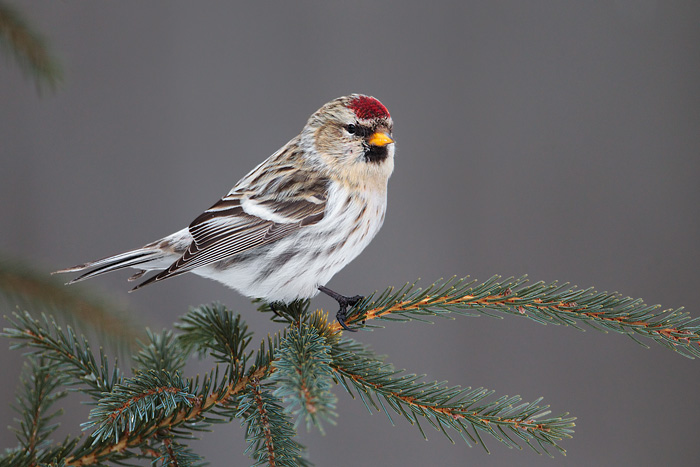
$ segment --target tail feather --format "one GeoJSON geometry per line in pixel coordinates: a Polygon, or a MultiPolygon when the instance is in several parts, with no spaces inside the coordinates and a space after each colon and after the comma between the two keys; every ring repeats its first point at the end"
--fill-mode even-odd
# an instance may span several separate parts
{"type": "MultiPolygon", "coordinates": [[[[141,288],[145,286],[168,278],[177,276],[185,273],[190,271],[188,270],[180,270],[173,273],[166,269],[142,282],[133,288],[129,291],[130,293],[141,288]]],[[[142,275],[144,274],[140,274],[139,277],[142,275]]]]}
{"type": "Polygon", "coordinates": [[[141,270],[140,270],[136,273],[127,279],[127,281],[132,282],[139,279],[140,278],[149,271],[144,269],[143,269],[141,270]]]}
{"type": "Polygon", "coordinates": [[[67,283],[72,284],[113,271],[129,267],[140,266],[144,269],[158,269],[163,268],[152,264],[150,268],[147,264],[163,258],[166,256],[162,250],[151,248],[148,249],[144,248],[126,252],[91,262],[56,271],[51,274],[77,272],[88,269],[92,269],[67,283]]]}

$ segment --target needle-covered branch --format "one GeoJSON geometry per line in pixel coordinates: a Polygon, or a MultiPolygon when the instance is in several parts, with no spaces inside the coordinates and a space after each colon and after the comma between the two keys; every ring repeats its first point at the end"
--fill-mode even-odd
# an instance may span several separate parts
{"type": "Polygon", "coordinates": [[[246,425],[246,440],[250,443],[245,452],[256,461],[254,466],[265,465],[271,467],[300,467],[310,465],[302,456],[303,446],[293,439],[296,432],[279,400],[271,394],[269,390],[263,386],[257,378],[252,378],[249,384],[250,391],[239,400],[237,418],[241,418],[246,425]]]}
{"type": "Polygon", "coordinates": [[[381,360],[368,349],[355,341],[343,339],[333,349],[333,367],[342,385],[354,397],[352,389],[354,387],[368,410],[383,411],[393,424],[393,419],[388,408],[418,427],[423,436],[427,438],[419,421],[425,420],[451,440],[450,431],[455,432],[469,445],[479,443],[486,448],[479,432],[487,433],[510,447],[521,447],[515,438],[519,438],[537,452],[550,454],[547,448],[554,448],[565,455],[565,450],[558,446],[557,442],[565,438],[571,438],[575,419],[565,414],[554,417],[549,416],[548,406],[539,406],[541,399],[528,403],[522,403],[519,396],[503,396],[495,400],[485,401],[494,392],[481,388],[476,389],[446,386],[444,382],[424,382],[421,375],[403,374],[381,360]]]}
{"type": "MultiPolygon", "coordinates": [[[[98,404],[87,427],[98,427],[87,440],[64,459],[66,465],[91,465],[107,460],[118,460],[144,457],[143,452],[153,452],[150,443],[162,429],[171,430],[176,427],[185,429],[186,434],[213,422],[228,419],[238,410],[230,405],[236,395],[244,392],[252,378],[262,379],[268,376],[270,369],[270,355],[273,350],[264,348],[256,362],[268,362],[263,366],[252,366],[247,369],[238,362],[227,366],[221,377],[218,365],[200,381],[198,377],[181,380],[176,372],[171,373],[164,369],[138,370],[133,378],[124,379],[117,368],[110,374],[105,356],[101,354],[101,364],[97,365],[86,338],[79,339],[69,327],[64,330],[53,320],[45,316],[42,321],[36,320],[27,313],[15,314],[14,327],[5,329],[5,335],[18,341],[13,347],[28,347],[54,363],[53,370],[60,368],[68,378],[66,384],[77,385],[77,389],[90,395],[98,404]]],[[[180,355],[169,364],[175,368],[180,366],[179,358],[186,353],[179,340],[169,338],[167,332],[163,338],[151,334],[152,340],[134,359],[143,365],[156,365],[160,361],[165,361],[165,354],[180,355]]],[[[231,332],[228,342],[235,342],[234,336],[246,336],[244,323],[232,316],[240,326],[231,332]]],[[[213,315],[219,311],[215,306],[206,307],[213,315]]],[[[280,339],[270,339],[270,345],[278,346],[280,339]]],[[[243,344],[232,347],[242,351],[246,348],[243,344]]]]}
{"type": "MultiPolygon", "coordinates": [[[[132,457],[145,457],[135,451],[138,447],[143,449],[148,447],[151,439],[162,429],[185,428],[184,434],[188,437],[191,430],[201,430],[204,425],[225,420],[222,416],[236,408],[230,405],[236,396],[244,392],[251,379],[263,377],[267,375],[269,368],[259,368],[246,377],[241,378],[236,385],[228,384],[213,391],[206,397],[199,395],[189,404],[185,404],[163,419],[154,419],[150,425],[141,428],[136,432],[123,432],[118,442],[105,442],[95,445],[87,444],[66,459],[65,466],[84,466],[97,464],[105,459],[116,460],[132,457]],[[124,455],[128,450],[130,455],[124,455]]],[[[207,387],[207,383],[212,384],[210,375],[201,386],[207,387]]]]}
{"type": "Polygon", "coordinates": [[[291,329],[282,343],[277,353],[277,358],[273,363],[274,372],[270,380],[278,386],[273,395],[288,404],[287,412],[296,417],[295,426],[299,425],[302,420],[306,422],[307,430],[316,425],[323,433],[322,421],[334,424],[337,415],[334,411],[337,400],[332,392],[333,378],[331,347],[329,341],[319,333],[317,329],[305,323],[291,329]]]}
{"type": "Polygon", "coordinates": [[[183,333],[179,338],[181,345],[185,348],[194,348],[202,354],[208,353],[221,363],[228,363],[233,365],[247,358],[245,350],[251,339],[252,335],[239,315],[235,315],[228,310],[221,303],[214,303],[210,305],[192,308],[188,314],[184,316],[177,326],[183,333]]]}
{"type": "Polygon", "coordinates": [[[4,2],[0,2],[0,45],[13,54],[17,62],[26,74],[31,75],[34,79],[39,90],[45,84],[51,89],[55,89],[62,79],[62,73],[59,64],[49,53],[45,39],[30,27],[29,23],[19,11],[4,2]]]}
{"type": "Polygon", "coordinates": [[[16,320],[10,320],[14,327],[4,329],[4,335],[17,341],[11,348],[27,347],[55,364],[54,371],[64,371],[73,378],[68,384],[76,385],[80,384],[88,387],[84,390],[95,399],[99,399],[103,392],[110,392],[115,384],[121,380],[121,373],[116,364],[110,373],[107,358],[100,347],[100,358],[98,364],[87,340],[83,335],[79,339],[70,326],[66,326],[65,332],[53,318],[42,314],[42,321],[34,319],[28,312],[14,314],[16,320]]]}
{"type": "Polygon", "coordinates": [[[183,381],[178,372],[172,373],[162,370],[150,370],[139,373],[132,378],[126,378],[114,387],[112,391],[100,400],[90,413],[90,421],[82,425],[84,429],[96,428],[91,435],[95,444],[113,438],[115,443],[119,443],[119,437],[124,433],[135,433],[155,420],[162,420],[168,418],[175,412],[182,408],[192,407],[199,402],[197,395],[189,391],[188,385],[183,381]]]}
{"type": "Polygon", "coordinates": [[[160,450],[160,456],[153,461],[152,465],[158,465],[172,467],[203,467],[208,464],[202,461],[202,457],[192,451],[190,447],[180,443],[168,437],[163,438],[160,450]]]}
{"type": "Polygon", "coordinates": [[[133,360],[137,363],[137,367],[132,370],[135,372],[153,370],[157,371],[162,370],[169,372],[174,372],[181,371],[190,355],[189,349],[185,348],[175,343],[176,338],[174,334],[171,330],[163,330],[160,335],[153,333],[147,329],[148,343],[139,343],[141,346],[141,350],[133,356],[133,360]]]}
{"type": "Polygon", "coordinates": [[[135,320],[134,313],[129,313],[127,309],[112,303],[104,297],[100,297],[82,287],[66,287],[64,281],[46,275],[45,271],[37,269],[23,262],[0,255],[0,291],[1,303],[7,304],[9,310],[18,307],[32,311],[33,316],[38,316],[42,311],[51,314],[83,334],[91,334],[96,333],[103,347],[121,349],[126,356],[136,347],[137,339],[145,337],[143,325],[135,320]]]}
{"type": "MultiPolygon", "coordinates": [[[[529,318],[542,324],[568,325],[580,329],[580,324],[585,324],[599,330],[621,332],[644,346],[637,338],[648,338],[689,358],[700,357],[700,318],[692,318],[683,308],[662,310],[659,305],[646,305],[643,300],[624,297],[617,293],[597,292],[591,288],[580,289],[567,283],[562,284],[538,282],[527,286],[526,277],[501,280],[500,276],[495,276],[480,284],[476,281],[467,282],[465,278],[436,282],[424,289],[408,284],[397,290],[389,288],[380,294],[374,294],[356,305],[351,311],[346,323],[366,322],[376,319],[390,321],[426,320],[429,316],[443,316],[453,313],[469,316],[487,315],[494,316],[493,311],[529,318]]],[[[340,330],[340,326],[334,323],[333,330],[340,330]]]]}
{"type": "Polygon", "coordinates": [[[26,363],[20,381],[17,402],[14,408],[20,417],[17,421],[20,426],[11,428],[16,434],[19,444],[17,448],[10,451],[0,464],[17,467],[28,467],[50,462],[68,452],[76,445],[77,439],[68,439],[60,445],[54,447],[49,437],[58,427],[58,423],[54,423],[54,419],[63,413],[62,409],[51,412],[52,406],[66,395],[66,391],[60,389],[67,382],[64,374],[54,372],[44,359],[40,358],[29,357],[26,363]]]}
{"type": "MultiPolygon", "coordinates": [[[[285,324],[280,331],[262,340],[257,350],[250,349],[252,334],[241,317],[218,303],[193,309],[175,326],[180,332],[147,333],[148,339],[132,359],[132,376],[125,376],[115,363],[111,371],[102,349],[96,359],[86,338],[46,316],[38,320],[26,313],[17,313],[4,335],[15,340],[13,347],[32,350],[33,379],[25,377],[18,405],[22,414],[20,446],[0,458],[0,466],[37,466],[32,458],[51,465],[74,466],[101,465],[145,458],[163,465],[198,465],[200,460],[186,443],[196,432],[235,420],[245,425],[250,454],[258,465],[308,466],[302,455],[303,447],[294,439],[296,432],[291,416],[321,430],[321,420],[335,421],[336,396],[330,391],[334,381],[361,399],[369,411],[383,411],[393,423],[396,413],[425,433],[421,424],[426,422],[451,439],[457,434],[469,444],[484,444],[485,433],[511,447],[529,446],[538,453],[564,452],[559,443],[573,434],[574,419],[566,414],[552,416],[540,399],[528,403],[515,396],[494,396],[493,391],[453,386],[396,370],[362,345],[342,336],[338,325],[322,311],[310,312],[308,300],[288,304],[262,304],[258,310],[274,313],[274,321],[285,324]],[[95,407],[83,429],[92,430],[87,436],[70,438],[61,444],[51,444],[47,438],[53,427],[39,413],[65,385],[88,395],[95,407]],[[212,362],[212,369],[202,377],[186,377],[186,363],[194,351],[212,362]],[[62,377],[49,383],[41,374],[48,365],[62,377]],[[28,457],[18,457],[23,450],[37,453],[28,457]]],[[[539,322],[577,326],[584,323],[603,330],[613,330],[633,337],[646,336],[691,357],[698,355],[698,323],[680,310],[661,311],[638,300],[563,285],[539,283],[527,286],[523,280],[493,278],[481,284],[455,280],[435,283],[423,291],[410,285],[367,298],[355,306],[347,322],[372,326],[372,320],[397,321],[424,320],[432,316],[504,314],[528,317],[539,322]]]]}

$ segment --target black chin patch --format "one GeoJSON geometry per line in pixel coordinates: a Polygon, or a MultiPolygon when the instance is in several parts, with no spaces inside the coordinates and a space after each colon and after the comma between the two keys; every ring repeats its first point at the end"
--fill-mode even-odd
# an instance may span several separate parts
{"type": "Polygon", "coordinates": [[[388,150],[387,146],[374,146],[368,145],[365,149],[364,157],[366,162],[373,163],[380,163],[385,160],[388,156],[388,150]]]}

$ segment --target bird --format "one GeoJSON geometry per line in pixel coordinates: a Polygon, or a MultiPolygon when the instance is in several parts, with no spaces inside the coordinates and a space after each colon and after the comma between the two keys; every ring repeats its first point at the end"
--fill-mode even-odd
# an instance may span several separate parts
{"type": "Polygon", "coordinates": [[[134,268],[140,270],[127,280],[134,281],[153,271],[154,275],[140,283],[132,290],[189,272],[221,283],[250,298],[261,299],[270,304],[289,303],[298,299],[309,299],[321,292],[338,301],[337,320],[343,329],[353,331],[346,323],[348,306],[353,306],[363,299],[362,295],[344,296],[326,287],[333,276],[360,254],[380,230],[386,215],[388,181],[394,169],[395,141],[393,137],[393,120],[387,108],[376,98],[361,94],[352,94],[329,101],[311,115],[300,133],[239,180],[229,192],[192,221],[186,228],[136,249],[57,271],[53,274],[84,272],[67,284],[73,283],[125,268],[134,268]]]}

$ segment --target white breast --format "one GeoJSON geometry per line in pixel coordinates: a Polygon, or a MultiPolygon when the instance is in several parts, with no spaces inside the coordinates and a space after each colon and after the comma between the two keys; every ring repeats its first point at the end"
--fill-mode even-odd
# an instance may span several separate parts
{"type": "Polygon", "coordinates": [[[323,219],[314,225],[308,226],[258,251],[252,250],[238,261],[227,265],[226,269],[207,267],[192,271],[197,274],[217,280],[249,297],[262,298],[268,301],[290,302],[298,298],[309,298],[318,294],[318,286],[327,284],[335,274],[362,252],[379,230],[384,220],[386,207],[386,191],[355,193],[338,184],[332,184],[329,191],[326,211],[323,219]]]}

